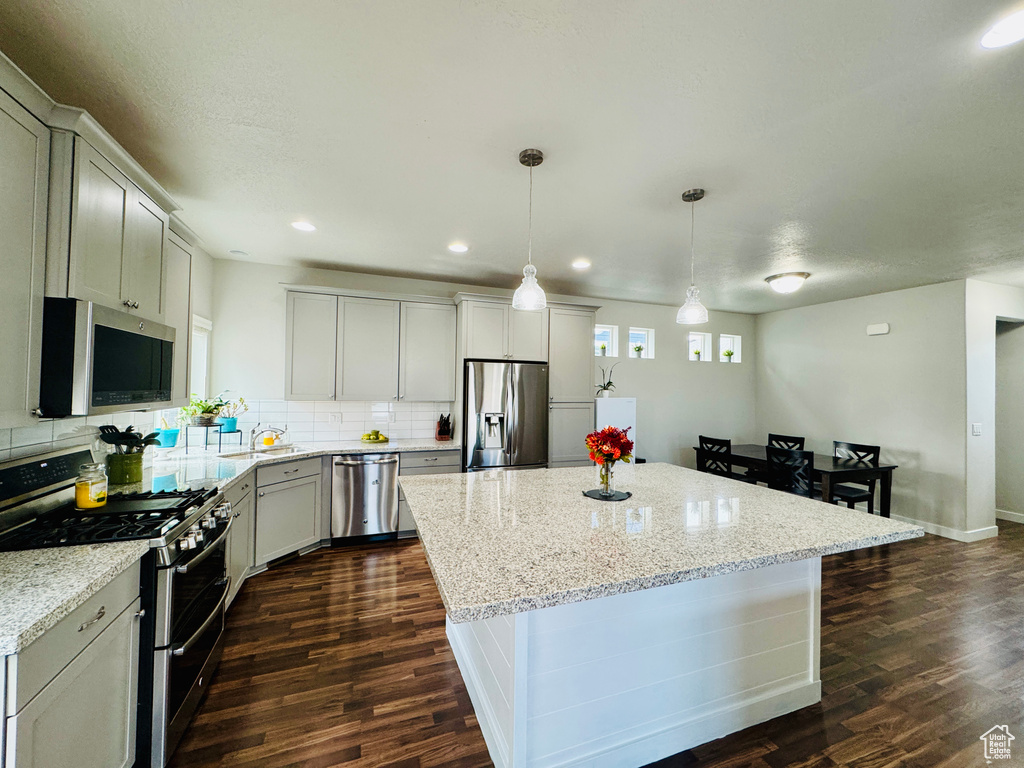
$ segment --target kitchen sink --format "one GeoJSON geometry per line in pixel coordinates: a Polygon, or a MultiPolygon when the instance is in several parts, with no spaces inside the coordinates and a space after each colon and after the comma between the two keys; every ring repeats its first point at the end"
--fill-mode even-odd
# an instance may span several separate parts
{"type": "Polygon", "coordinates": [[[254,451],[245,451],[219,454],[219,458],[238,460],[251,460],[260,458],[266,456],[279,456],[297,453],[303,450],[300,446],[284,446],[276,448],[258,449],[254,451]]]}

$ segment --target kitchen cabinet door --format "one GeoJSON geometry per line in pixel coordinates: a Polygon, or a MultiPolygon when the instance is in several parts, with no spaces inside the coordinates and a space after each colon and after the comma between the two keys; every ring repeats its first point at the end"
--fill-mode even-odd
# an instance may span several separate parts
{"type": "Polygon", "coordinates": [[[129,248],[129,217],[132,212],[133,184],[82,137],[75,137],[68,296],[118,309],[125,309],[123,294],[128,287],[123,282],[123,260],[129,248]]]}
{"type": "Polygon", "coordinates": [[[586,466],[590,464],[589,453],[585,445],[585,438],[594,428],[594,405],[592,401],[588,403],[553,404],[549,408],[549,448],[548,467],[586,466]]]}
{"type": "Polygon", "coordinates": [[[484,302],[467,301],[462,304],[466,317],[464,327],[466,331],[466,348],[465,357],[476,359],[506,359],[510,351],[507,342],[509,330],[509,314],[511,307],[507,304],[484,302]]]}
{"type": "Polygon", "coordinates": [[[255,565],[253,546],[253,528],[255,520],[253,512],[253,493],[249,490],[238,501],[232,501],[232,511],[234,515],[228,546],[228,574],[231,579],[231,586],[228,598],[228,606],[233,601],[249,570],[255,565]]]}
{"type": "Polygon", "coordinates": [[[175,328],[174,356],[172,370],[172,385],[170,406],[183,406],[189,402],[189,379],[191,336],[191,307],[190,296],[192,255],[188,244],[171,234],[168,240],[166,258],[166,270],[165,323],[175,328]]]}
{"type": "Polygon", "coordinates": [[[549,396],[552,402],[582,402],[592,400],[595,392],[594,379],[594,356],[593,352],[594,312],[588,311],[554,308],[550,310],[549,333],[549,396]]]}
{"type": "Polygon", "coordinates": [[[337,363],[336,384],[337,400],[397,400],[400,338],[400,301],[338,297],[337,363]]]}
{"type": "Polygon", "coordinates": [[[123,260],[122,291],[122,303],[128,301],[132,312],[145,318],[159,322],[164,322],[164,287],[165,255],[169,223],[169,216],[143,193],[132,184],[129,200],[131,204],[128,222],[129,230],[128,249],[123,260]]]}
{"type": "Polygon", "coordinates": [[[274,559],[296,552],[304,547],[319,541],[318,533],[321,499],[321,479],[319,475],[258,487],[255,509],[256,514],[255,565],[260,566],[274,559]]]}
{"type": "Polygon", "coordinates": [[[399,360],[399,399],[418,402],[439,401],[455,401],[455,375],[456,311],[454,305],[407,302],[401,302],[401,336],[399,360]]]}
{"type": "Polygon", "coordinates": [[[45,260],[50,131],[4,93],[0,91],[0,273],[0,302],[5,316],[14,320],[0,325],[0,428],[31,424],[30,411],[38,405],[38,398],[45,260]]]}
{"type": "Polygon", "coordinates": [[[53,766],[74,766],[78,768],[125,768],[134,764],[137,708],[139,645],[139,623],[137,615],[140,603],[138,597],[51,681],[15,715],[6,719],[7,768],[49,768],[53,766]]]}
{"type": "Polygon", "coordinates": [[[549,310],[545,309],[538,311],[526,311],[514,310],[509,305],[509,338],[508,349],[511,359],[521,361],[535,361],[544,362],[548,361],[548,332],[549,310]]]}
{"type": "Polygon", "coordinates": [[[286,306],[286,375],[285,400],[332,400],[335,396],[335,387],[338,317],[338,297],[320,294],[288,292],[286,306]]]}

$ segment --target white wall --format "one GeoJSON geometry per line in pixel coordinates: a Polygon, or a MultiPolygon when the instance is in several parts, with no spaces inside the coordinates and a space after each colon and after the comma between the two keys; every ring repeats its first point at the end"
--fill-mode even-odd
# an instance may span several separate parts
{"type": "Polygon", "coordinates": [[[996,400],[995,423],[996,459],[996,507],[998,511],[1016,514],[1018,522],[1024,522],[1024,324],[1019,323],[999,322],[996,328],[996,400]]]}
{"type": "Polygon", "coordinates": [[[833,440],[881,445],[883,459],[900,465],[894,474],[893,515],[925,523],[930,530],[963,539],[988,533],[967,534],[981,525],[967,515],[965,471],[966,457],[965,280],[760,315],[757,321],[757,437],[764,440],[769,431],[806,436],[809,449],[831,454],[833,440]],[[866,336],[866,325],[885,322],[892,326],[888,336],[866,336]]]}
{"type": "MultiPolygon", "coordinates": [[[[743,335],[743,363],[686,362],[686,328],[674,324],[676,307],[595,300],[601,307],[596,322],[620,325],[622,354],[629,325],[656,329],[656,357],[652,360],[625,359],[615,372],[616,395],[638,398],[638,428],[643,432],[643,456],[649,460],[693,464],[691,448],[700,432],[746,441],[753,436],[754,416],[755,322],[753,316],[711,312],[711,322],[700,329],[714,333],[716,351],[719,332],[743,335]]],[[[285,290],[280,283],[327,286],[418,295],[451,296],[460,291],[511,295],[511,290],[503,292],[468,285],[352,273],[331,270],[282,267],[214,259],[213,318],[214,323],[211,388],[215,393],[227,389],[253,400],[281,400],[284,390],[285,290]]]]}
{"type": "Polygon", "coordinates": [[[974,280],[966,280],[966,345],[967,379],[966,394],[968,423],[981,425],[981,435],[973,436],[968,432],[966,439],[966,472],[968,524],[971,530],[994,526],[996,503],[996,323],[998,319],[1024,321],[1024,289],[992,284],[974,280]]]}
{"type": "Polygon", "coordinates": [[[191,310],[193,314],[198,315],[207,319],[211,319],[213,314],[213,298],[214,260],[204,251],[198,247],[194,247],[191,265],[191,310]]]}

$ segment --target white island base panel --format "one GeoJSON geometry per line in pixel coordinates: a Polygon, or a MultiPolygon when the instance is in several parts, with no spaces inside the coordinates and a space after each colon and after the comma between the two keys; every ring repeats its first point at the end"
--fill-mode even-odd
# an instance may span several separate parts
{"type": "Polygon", "coordinates": [[[640,766],[820,701],[820,557],[466,623],[447,622],[447,635],[466,684],[492,760],[498,766],[640,766]]]}

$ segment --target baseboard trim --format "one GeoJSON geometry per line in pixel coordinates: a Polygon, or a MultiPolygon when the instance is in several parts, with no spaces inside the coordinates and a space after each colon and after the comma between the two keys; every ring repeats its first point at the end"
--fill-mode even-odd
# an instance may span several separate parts
{"type": "Polygon", "coordinates": [[[1015,512],[1006,510],[996,509],[996,519],[1022,524],[1024,524],[1024,513],[1015,512]]]}
{"type": "Polygon", "coordinates": [[[921,526],[925,532],[965,543],[970,543],[998,536],[998,527],[994,525],[978,529],[967,531],[952,528],[925,521],[918,520],[898,515],[891,515],[893,519],[921,526]]]}

